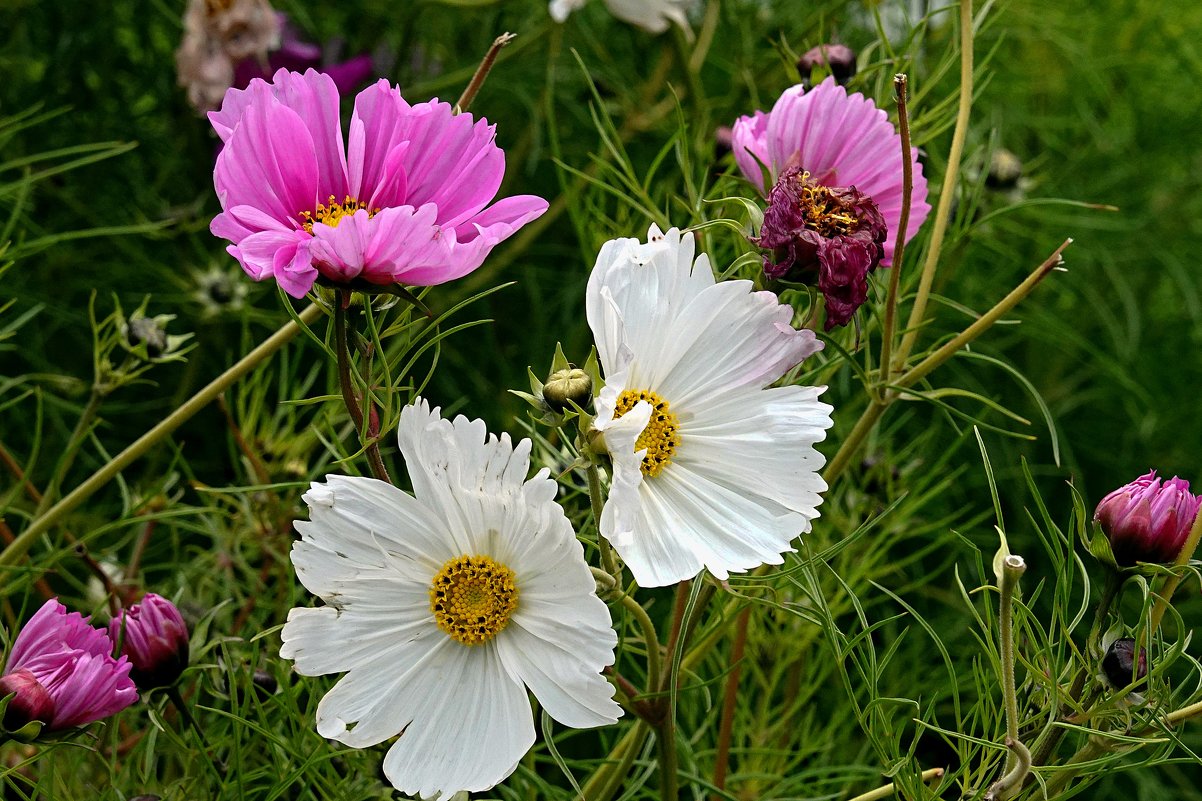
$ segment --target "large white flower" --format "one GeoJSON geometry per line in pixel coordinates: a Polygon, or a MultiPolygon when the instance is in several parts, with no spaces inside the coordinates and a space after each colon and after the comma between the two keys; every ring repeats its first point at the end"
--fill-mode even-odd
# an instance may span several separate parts
{"type": "Polygon", "coordinates": [[[826,485],[817,472],[825,458],[814,448],[831,425],[831,406],[816,400],[825,387],[789,386],[765,388],[822,346],[811,331],[791,328],[792,310],[769,292],[754,292],[748,280],[716,282],[705,253],[694,260],[694,235],[651,227],[646,245],[635,239],[615,239],[603,245],[587,287],[587,315],[605,374],[605,387],[597,399],[595,428],[602,432],[613,462],[613,478],[601,521],[601,533],[613,544],[642,586],[660,586],[691,578],[704,568],[719,578],[763,564],[779,564],[796,535],[809,531],[826,485]]]}
{"type": "Polygon", "coordinates": [[[295,524],[301,536],[290,554],[300,581],[327,605],[292,610],[283,629],[281,654],[304,676],[348,672],[318,704],[317,731],[352,747],[369,747],[401,733],[384,759],[384,773],[399,791],[423,796],[489,789],[508,776],[536,740],[527,686],[553,719],[576,728],[613,723],[622,712],[600,670],[613,662],[616,640],[607,606],[595,595],[595,583],[573,530],[555,499],[556,487],[545,469],[527,481],[531,443],[490,436],[480,420],[444,420],[423,401],[403,409],[399,429],[400,446],[414,487],[414,496],[375,479],[332,475],[304,494],[311,520],[295,524]]]}
{"type": "MultiPolygon", "coordinates": [[[[612,15],[621,20],[634,25],[654,34],[664,33],[674,23],[688,30],[686,10],[695,4],[695,0],[604,0],[605,4],[612,15]]],[[[549,7],[550,14],[556,21],[562,23],[574,11],[584,6],[588,0],[551,0],[549,7]]]]}

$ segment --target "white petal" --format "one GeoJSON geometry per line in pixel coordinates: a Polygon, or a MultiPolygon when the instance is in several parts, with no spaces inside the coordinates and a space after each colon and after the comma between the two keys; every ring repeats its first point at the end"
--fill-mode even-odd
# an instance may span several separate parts
{"type": "Polygon", "coordinates": [[[405,793],[427,797],[439,793],[445,796],[461,791],[483,791],[491,788],[511,774],[535,740],[533,717],[525,690],[507,673],[493,644],[473,647],[450,642],[454,658],[446,660],[437,673],[425,672],[419,679],[382,703],[403,707],[411,723],[384,758],[384,772],[395,787],[405,793]]]}
{"type": "Polygon", "coordinates": [[[611,457],[613,473],[609,491],[600,522],[602,535],[614,545],[626,542],[632,536],[637,524],[643,478],[641,470],[642,460],[646,453],[645,449],[635,451],[636,440],[648,423],[653,409],[647,401],[641,401],[620,418],[605,420],[601,417],[601,402],[597,403],[598,415],[598,429],[603,431],[604,441],[611,457]]]}
{"type": "Polygon", "coordinates": [[[291,610],[281,634],[283,642],[280,653],[283,658],[295,660],[296,672],[311,676],[347,671],[372,660],[381,652],[404,647],[408,643],[438,630],[429,606],[429,583],[398,582],[383,571],[375,571],[374,575],[349,583],[330,599],[335,605],[311,609],[299,608],[291,610]]]}
{"type": "Polygon", "coordinates": [[[613,700],[614,688],[599,672],[601,666],[613,663],[613,641],[608,644],[608,655],[602,662],[584,657],[591,651],[598,651],[597,644],[610,639],[601,629],[574,629],[565,625],[554,626],[555,639],[545,639],[530,632],[515,622],[497,637],[498,650],[507,668],[527,685],[551,717],[565,725],[580,728],[600,726],[616,722],[622,713],[621,707],[613,700]]]}
{"type": "Polygon", "coordinates": [[[303,498],[309,506],[310,521],[298,521],[295,526],[302,539],[294,544],[292,558],[300,579],[311,592],[323,597],[338,591],[337,582],[354,581],[366,567],[383,567],[387,562],[386,551],[420,566],[419,572],[431,578],[440,566],[455,555],[448,546],[443,524],[429,509],[404,492],[384,482],[367,478],[330,475],[324,484],[315,482],[303,498]]]}
{"type": "Polygon", "coordinates": [[[398,734],[413,720],[425,694],[430,692],[430,685],[438,682],[440,677],[449,676],[464,647],[436,629],[402,647],[384,650],[349,672],[322,698],[317,711],[317,730],[321,735],[358,748],[368,747],[398,734]]]}
{"type": "Polygon", "coordinates": [[[641,490],[638,524],[631,538],[625,544],[614,542],[615,548],[630,568],[640,586],[661,586],[692,578],[703,566],[719,579],[725,579],[731,571],[742,572],[764,564],[781,564],[784,552],[793,550],[790,543],[799,534],[810,529],[810,521],[804,515],[795,513],[766,498],[748,497],[690,471],[683,465],[672,463],[659,476],[645,482],[641,490]]]}
{"type": "Polygon", "coordinates": [[[667,471],[681,465],[742,495],[769,499],[811,519],[818,516],[816,509],[827,486],[818,473],[826,459],[813,445],[823,440],[832,424],[830,406],[816,399],[825,387],[788,386],[761,390],[745,390],[732,392],[707,404],[680,429],[681,442],[667,471]]]}

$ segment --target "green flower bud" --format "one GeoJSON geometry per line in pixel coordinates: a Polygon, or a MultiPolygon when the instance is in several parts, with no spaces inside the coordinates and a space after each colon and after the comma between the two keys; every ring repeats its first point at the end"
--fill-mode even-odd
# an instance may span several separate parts
{"type": "Polygon", "coordinates": [[[591,402],[593,385],[592,378],[583,370],[574,366],[556,371],[549,376],[542,389],[543,399],[549,408],[560,413],[568,411],[570,402],[583,409],[591,402]]]}

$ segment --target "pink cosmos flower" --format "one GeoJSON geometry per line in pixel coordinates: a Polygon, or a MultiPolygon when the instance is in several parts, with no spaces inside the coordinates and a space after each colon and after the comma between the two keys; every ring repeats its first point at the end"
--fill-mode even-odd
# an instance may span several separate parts
{"type": "Polygon", "coordinates": [[[339,117],[339,94],[332,78],[309,69],[303,74],[280,70],[270,83],[254,79],[247,89],[227,91],[221,110],[208,115],[224,146],[217,160],[213,181],[223,210],[211,223],[211,232],[233,243],[227,249],[256,281],[272,277],[293,297],[302,297],[317,282],[359,287],[399,283],[421,286],[437,285],[464,276],[479,267],[492,248],[548,209],[545,199],[527,195],[504,198],[489,206],[504,176],[504,152],[494,143],[494,127],[465,113],[455,115],[450,104],[434,100],[410,106],[385,79],[357,94],[345,148],[339,117]]]}
{"type": "Polygon", "coordinates": [[[139,689],[146,690],[173,685],[189,663],[189,633],[181,614],[172,602],[154,593],[147,593],[140,602],[124,610],[109,622],[109,636],[112,641],[121,643],[121,653],[129,659],[132,665],[131,677],[139,689]]]}
{"type": "MultiPolygon", "coordinates": [[[[889,121],[886,112],[859,93],[851,95],[830,76],[808,93],[799,85],[787,89],[768,113],[760,111],[737,119],[733,129],[733,146],[736,162],[743,175],[765,195],[785,171],[794,166],[806,172],[811,182],[833,188],[854,188],[874,201],[888,228],[881,267],[891,266],[900,221],[903,191],[900,136],[889,121]],[[765,183],[761,164],[769,170],[769,180],[765,183]]],[[[910,217],[905,235],[906,242],[913,237],[931,211],[927,199],[927,183],[917,159],[917,150],[912,148],[913,182],[910,217]]]]}
{"type": "Polygon", "coordinates": [[[1111,492],[1097,506],[1094,517],[1109,540],[1115,560],[1120,566],[1130,566],[1139,561],[1153,563],[1170,563],[1178,557],[1202,504],[1202,496],[1192,495],[1188,481],[1175,477],[1162,482],[1153,471],[1111,492]]]}
{"type": "MultiPolygon", "coordinates": [[[[137,701],[137,691],[129,676],[131,665],[125,657],[114,659],[111,654],[114,645],[105,632],[88,625],[88,619],[75,612],[70,612],[56,599],[50,599],[35,613],[14,641],[6,663],[3,685],[5,691],[19,693],[9,704],[26,702],[21,708],[28,716],[24,722],[35,719],[41,720],[51,732],[84,725],[112,715],[137,701]]],[[[8,729],[23,721],[10,721],[6,718],[8,729]]]]}

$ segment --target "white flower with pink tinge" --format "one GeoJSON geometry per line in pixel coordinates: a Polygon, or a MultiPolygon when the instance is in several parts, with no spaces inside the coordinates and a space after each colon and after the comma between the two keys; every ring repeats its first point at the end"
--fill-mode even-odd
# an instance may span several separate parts
{"type": "Polygon", "coordinates": [[[826,485],[818,472],[825,459],[815,448],[831,425],[831,407],[817,399],[826,387],[769,386],[822,346],[812,331],[792,328],[793,309],[744,280],[716,282],[705,253],[694,259],[694,235],[651,227],[646,244],[634,239],[615,239],[603,245],[586,289],[587,316],[605,375],[605,386],[596,399],[595,429],[601,433],[613,463],[612,481],[600,522],[601,534],[612,543],[641,586],[662,586],[689,579],[706,569],[719,579],[765,564],[780,564],[796,536],[809,531],[826,485]]]}
{"type": "MultiPolygon", "coordinates": [[[[808,93],[799,85],[786,89],[770,112],[756,111],[753,115],[740,117],[733,126],[732,148],[739,170],[765,196],[783,173],[793,166],[805,170],[811,182],[832,187],[854,187],[873,201],[884,218],[888,229],[881,266],[891,266],[903,204],[903,172],[901,138],[884,111],[860,93],[850,94],[830,76],[808,93]],[[764,167],[768,169],[768,180],[765,186],[764,167]]],[[[911,149],[913,188],[905,242],[912,238],[929,215],[928,190],[916,148],[911,149]]]]}
{"type": "Polygon", "coordinates": [[[224,145],[215,165],[214,184],[223,210],[211,223],[212,233],[233,243],[227,249],[256,281],[272,277],[293,297],[303,297],[320,277],[327,283],[359,288],[397,284],[432,286],[459,278],[478,268],[492,248],[548,209],[545,199],[527,195],[507,197],[490,205],[500,186],[505,168],[504,152],[496,145],[494,127],[437,99],[411,106],[385,79],[357,94],[345,147],[339,114],[339,94],[333,78],[310,69],[303,74],[279,70],[270,84],[256,78],[245,90],[229,90],[219,111],[208,115],[224,145]]]}

